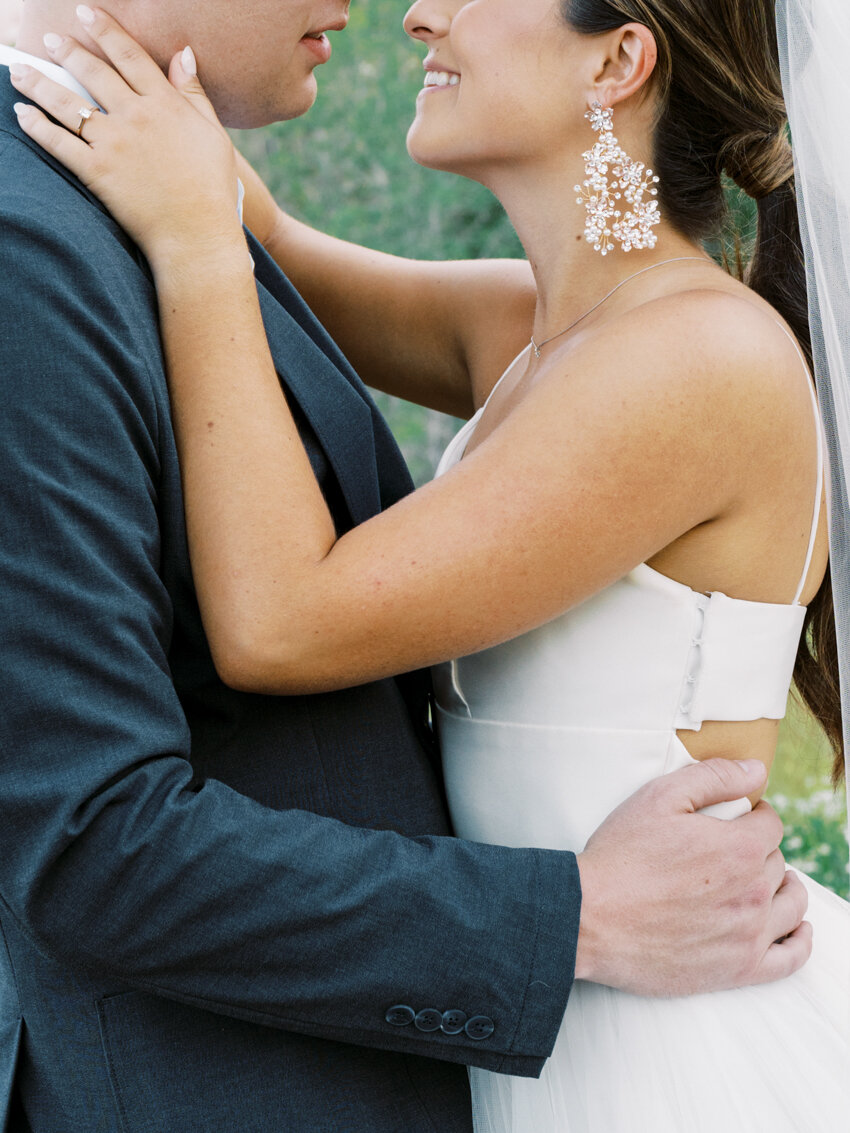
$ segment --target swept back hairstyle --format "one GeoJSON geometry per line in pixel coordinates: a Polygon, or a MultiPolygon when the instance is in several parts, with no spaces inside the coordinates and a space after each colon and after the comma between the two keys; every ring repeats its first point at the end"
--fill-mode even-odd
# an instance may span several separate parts
{"type": "MultiPolygon", "coordinates": [[[[654,34],[659,60],[652,80],[658,104],[652,167],[659,176],[659,199],[666,216],[679,232],[693,240],[720,239],[729,222],[723,173],[757,202],[758,224],[754,251],[742,278],[787,320],[811,364],[812,356],[805,267],[795,192],[793,155],[787,132],[787,116],[782,89],[775,21],[775,0],[561,0],[562,17],[577,33],[591,35],[606,33],[633,22],[645,25],[654,34]]],[[[793,674],[797,692],[823,728],[836,754],[834,777],[837,784],[843,772],[843,743],[836,634],[830,572],[809,608],[793,674]]]]}

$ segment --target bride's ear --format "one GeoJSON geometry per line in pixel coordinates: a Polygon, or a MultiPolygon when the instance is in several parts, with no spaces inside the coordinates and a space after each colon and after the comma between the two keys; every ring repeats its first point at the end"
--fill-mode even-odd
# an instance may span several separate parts
{"type": "Polygon", "coordinates": [[[606,106],[614,106],[645,90],[657,66],[658,51],[654,35],[647,26],[632,22],[617,29],[601,40],[606,50],[600,54],[592,101],[597,101],[606,106]]]}

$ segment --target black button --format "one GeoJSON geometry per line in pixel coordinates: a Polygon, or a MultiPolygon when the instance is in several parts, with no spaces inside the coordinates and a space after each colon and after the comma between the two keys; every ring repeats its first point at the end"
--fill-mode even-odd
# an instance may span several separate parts
{"type": "Polygon", "coordinates": [[[388,1010],[386,1017],[386,1022],[394,1026],[401,1027],[409,1025],[415,1020],[415,1013],[411,1007],[404,1005],[396,1005],[388,1010]]]}
{"type": "Polygon", "coordinates": [[[415,1016],[415,1025],[417,1029],[423,1032],[432,1032],[440,1029],[442,1022],[442,1013],[434,1009],[424,1009],[415,1016]]]}
{"type": "Polygon", "coordinates": [[[450,1010],[443,1013],[441,1027],[442,1031],[448,1035],[456,1035],[462,1032],[467,1021],[468,1017],[463,1011],[457,1010],[450,1010]]]}
{"type": "Polygon", "coordinates": [[[495,1025],[490,1017],[482,1016],[476,1016],[468,1020],[464,1028],[465,1032],[469,1038],[475,1041],[481,1041],[487,1039],[494,1033],[495,1025]]]}

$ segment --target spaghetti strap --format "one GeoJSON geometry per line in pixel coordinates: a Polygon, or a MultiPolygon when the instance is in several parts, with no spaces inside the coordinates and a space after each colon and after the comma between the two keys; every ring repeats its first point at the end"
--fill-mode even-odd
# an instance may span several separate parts
{"type": "Polygon", "coordinates": [[[825,462],[825,442],[819,407],[809,367],[798,343],[782,323],[776,323],[792,343],[803,364],[806,376],[806,383],[810,396],[814,413],[817,437],[817,478],[813,519],[806,559],[801,579],[793,601],[794,606],[799,604],[808,576],[814,554],[820,519],[824,484],[825,462]]]}
{"type": "Polygon", "coordinates": [[[531,344],[528,344],[513,360],[508,366],[493,386],[487,398],[478,413],[483,414],[495,394],[505,379],[523,357],[527,353],[532,349],[531,344]]]}

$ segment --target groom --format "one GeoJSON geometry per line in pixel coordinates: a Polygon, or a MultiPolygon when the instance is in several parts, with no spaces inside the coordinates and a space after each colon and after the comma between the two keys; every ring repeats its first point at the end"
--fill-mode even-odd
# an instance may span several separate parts
{"type": "MultiPolygon", "coordinates": [[[[471,1128],[464,1065],[535,1076],[552,1049],[575,975],[655,995],[778,978],[803,964],[809,948],[800,883],[783,884],[779,821],[766,806],[731,824],[696,815],[694,809],[759,790],[764,774],[720,761],[689,769],[644,790],[607,821],[583,855],[481,846],[451,839],[425,719],[428,687],[418,675],[322,696],[279,698],[239,695],[218,682],[194,600],[152,283],[137,249],[91,196],[19,132],[11,106],[18,96],[0,73],[0,476],[0,631],[4,700],[0,722],[0,1113],[11,1133],[320,1133],[460,1133],[471,1128]]],[[[347,3],[333,0],[113,0],[114,13],[161,61],[191,41],[217,108],[230,124],[256,125],[307,110],[317,33],[345,22],[347,3]]],[[[362,384],[261,247],[250,241],[269,340],[316,472],[342,531],[397,499],[411,488],[398,451],[362,384]]],[[[19,46],[39,56],[44,32],[79,33],[72,0],[28,0],[19,46]]],[[[91,101],[66,74],[39,62],[77,92],[83,106],[91,101]]]]}

